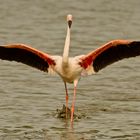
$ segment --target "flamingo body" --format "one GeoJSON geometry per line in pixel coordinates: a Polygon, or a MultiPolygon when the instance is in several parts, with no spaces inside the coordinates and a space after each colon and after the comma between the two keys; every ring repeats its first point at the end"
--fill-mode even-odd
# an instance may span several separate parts
{"type": "Polygon", "coordinates": [[[51,69],[53,69],[53,71],[57,73],[62,78],[64,82],[73,83],[73,82],[76,78],[78,80],[81,76],[83,72],[83,69],[80,65],[81,60],[82,56],[70,57],[69,60],[68,65],[64,66],[63,65],[62,61],[62,57],[58,56],[54,56],[53,59],[54,61],[55,59],[56,65],[52,66],[51,65],[51,69]]]}
{"type": "Polygon", "coordinates": [[[78,82],[81,76],[90,75],[95,73],[109,65],[120,60],[125,59],[123,58],[135,57],[140,55],[140,41],[117,40],[115,40],[111,41],[97,49],[85,55],[81,55],[73,57],[69,57],[70,36],[70,32],[72,23],[72,15],[68,15],[67,18],[68,25],[67,28],[67,32],[64,49],[63,54],[63,56],[59,56],[47,54],[29,46],[23,44],[19,44],[1,45],[0,48],[0,59],[4,60],[21,62],[25,64],[36,68],[42,71],[50,73],[53,72],[57,73],[62,79],[64,83],[66,92],[66,111],[67,113],[68,101],[68,92],[66,83],[74,83],[74,93],[71,112],[71,122],[73,122],[73,117],[74,109],[76,94],[76,90],[78,82]]]}

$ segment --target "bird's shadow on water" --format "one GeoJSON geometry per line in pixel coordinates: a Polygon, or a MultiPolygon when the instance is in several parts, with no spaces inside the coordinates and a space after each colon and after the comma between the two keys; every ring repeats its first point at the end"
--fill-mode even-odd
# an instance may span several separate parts
{"type": "Polygon", "coordinates": [[[99,130],[94,129],[90,130],[87,130],[83,128],[81,131],[81,129],[79,130],[80,129],[76,126],[78,121],[74,122],[73,126],[71,126],[71,125],[67,120],[67,122],[63,120],[64,127],[59,126],[51,127],[51,132],[48,131],[50,130],[44,129],[43,130],[44,140],[55,140],[53,139],[60,140],[84,140],[88,139],[90,140],[95,139],[99,131],[99,130]]]}
{"type": "Polygon", "coordinates": [[[45,129],[43,129],[44,135],[44,140],[52,140],[53,138],[54,137],[58,137],[58,139],[65,140],[84,140],[86,139],[84,135],[87,133],[91,133],[95,136],[98,131],[99,130],[93,130],[92,132],[88,132],[84,129],[80,130],[78,129],[76,129],[80,126],[78,125],[81,120],[84,120],[89,118],[84,114],[80,113],[77,111],[75,111],[74,117],[74,121],[75,122],[71,123],[70,118],[71,112],[70,108],[68,108],[67,117],[66,119],[66,107],[64,104],[61,109],[57,109],[55,113],[54,113],[56,118],[59,119],[62,125],[58,126],[57,125],[53,125],[51,128],[52,133],[54,132],[55,134],[53,134],[49,133],[49,130],[45,129]],[[54,136],[52,135],[56,135],[54,136]]]}

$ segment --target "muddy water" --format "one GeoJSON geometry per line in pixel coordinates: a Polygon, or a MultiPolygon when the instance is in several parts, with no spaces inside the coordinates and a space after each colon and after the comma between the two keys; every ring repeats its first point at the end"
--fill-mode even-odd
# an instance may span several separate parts
{"type": "MultiPolygon", "coordinates": [[[[104,69],[95,75],[87,77],[81,79],[78,87],[76,105],[76,113],[83,117],[74,121],[73,130],[70,126],[69,120],[67,121],[56,118],[55,114],[57,108],[61,108],[65,101],[64,85],[59,77],[49,76],[47,74],[27,66],[13,62],[0,61],[0,140],[74,140],[107,140],[111,139],[118,140],[140,140],[140,57],[138,57],[118,62],[104,69]]],[[[74,17],[72,28],[72,38],[70,55],[85,54],[105,43],[113,39],[120,39],[140,40],[140,8],[139,10],[140,1],[136,0],[120,0],[116,1],[108,0],[83,0],[77,1],[73,0],[69,1],[63,0],[59,2],[56,0],[42,0],[44,1],[34,0],[23,1],[15,0],[5,0],[0,2],[0,44],[17,43],[21,43],[28,44],[36,48],[51,54],[62,54],[66,32],[66,24],[65,17],[68,13],[72,13],[74,17]]],[[[69,85],[70,99],[69,105],[71,105],[73,85],[69,85]]]]}

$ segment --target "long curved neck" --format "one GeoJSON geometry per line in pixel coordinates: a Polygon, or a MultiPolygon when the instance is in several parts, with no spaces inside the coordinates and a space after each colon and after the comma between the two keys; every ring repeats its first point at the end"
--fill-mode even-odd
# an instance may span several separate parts
{"type": "Polygon", "coordinates": [[[66,65],[64,66],[68,65],[69,58],[69,54],[70,40],[70,29],[68,25],[67,29],[67,33],[65,41],[65,44],[63,52],[63,56],[62,61],[63,65],[66,65]]]}

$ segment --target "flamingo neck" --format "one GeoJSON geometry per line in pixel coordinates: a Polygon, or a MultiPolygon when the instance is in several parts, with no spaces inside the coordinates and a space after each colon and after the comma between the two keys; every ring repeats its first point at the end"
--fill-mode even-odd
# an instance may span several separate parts
{"type": "Polygon", "coordinates": [[[70,29],[68,25],[67,30],[67,35],[66,36],[64,49],[63,54],[62,62],[64,66],[68,65],[69,58],[69,54],[70,40],[70,29]]]}

